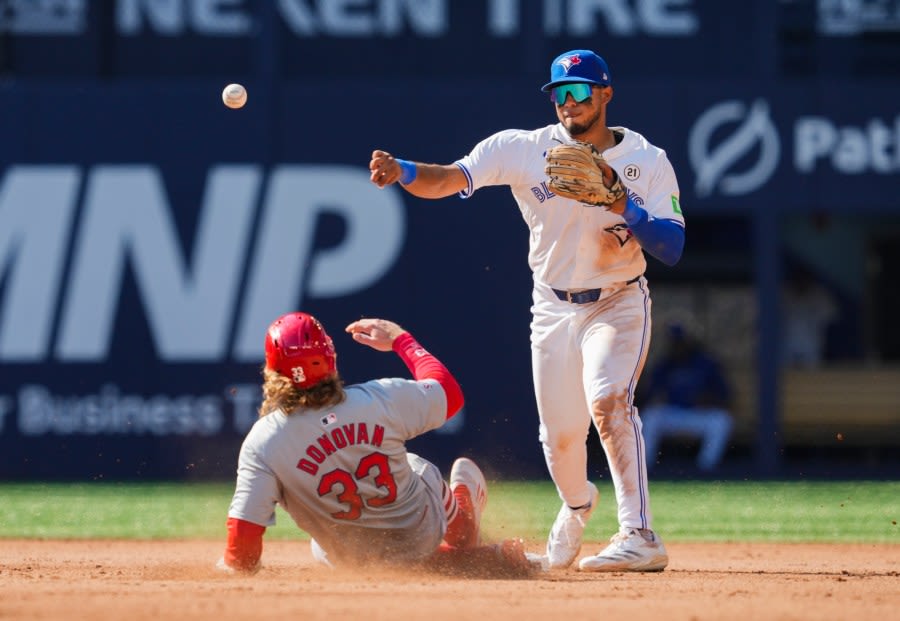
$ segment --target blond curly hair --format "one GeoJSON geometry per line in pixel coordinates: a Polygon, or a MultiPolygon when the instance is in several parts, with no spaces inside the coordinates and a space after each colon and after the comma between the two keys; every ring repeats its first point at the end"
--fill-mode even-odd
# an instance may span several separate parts
{"type": "Polygon", "coordinates": [[[290,379],[269,368],[263,368],[263,400],[258,411],[260,419],[278,408],[288,416],[300,409],[315,409],[335,406],[346,399],[343,380],[337,375],[333,377],[322,381],[307,389],[302,389],[295,386],[290,379]]]}

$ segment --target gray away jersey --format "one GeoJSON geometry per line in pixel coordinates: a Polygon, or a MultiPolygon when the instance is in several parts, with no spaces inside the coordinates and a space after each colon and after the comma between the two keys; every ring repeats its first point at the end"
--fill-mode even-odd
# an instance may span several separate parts
{"type": "Polygon", "coordinates": [[[301,529],[310,534],[332,558],[390,557],[399,560],[425,557],[441,542],[446,526],[441,497],[441,478],[435,467],[424,460],[408,459],[405,441],[441,426],[446,419],[446,395],[436,380],[416,381],[396,378],[376,380],[346,387],[347,399],[333,408],[301,411],[288,415],[278,409],[257,420],[245,439],[240,452],[236,490],[227,516],[266,526],[275,524],[275,503],[280,504],[301,529]]]}

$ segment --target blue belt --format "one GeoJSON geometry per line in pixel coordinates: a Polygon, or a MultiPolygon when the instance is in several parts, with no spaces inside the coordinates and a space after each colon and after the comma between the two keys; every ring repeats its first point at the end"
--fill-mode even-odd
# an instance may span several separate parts
{"type": "MultiPolygon", "coordinates": [[[[565,301],[576,304],[584,304],[596,302],[601,297],[602,289],[597,288],[583,291],[573,292],[562,290],[552,289],[554,293],[561,301],[565,301]]],[[[625,282],[626,285],[634,283],[640,279],[642,275],[639,275],[625,282]]]]}

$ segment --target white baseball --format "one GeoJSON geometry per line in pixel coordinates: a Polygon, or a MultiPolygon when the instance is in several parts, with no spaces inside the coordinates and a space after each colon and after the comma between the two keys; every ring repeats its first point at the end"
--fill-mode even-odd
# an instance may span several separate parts
{"type": "Polygon", "coordinates": [[[235,109],[241,108],[246,104],[247,98],[247,91],[241,84],[233,83],[226,86],[222,93],[222,99],[225,105],[230,108],[235,109]]]}

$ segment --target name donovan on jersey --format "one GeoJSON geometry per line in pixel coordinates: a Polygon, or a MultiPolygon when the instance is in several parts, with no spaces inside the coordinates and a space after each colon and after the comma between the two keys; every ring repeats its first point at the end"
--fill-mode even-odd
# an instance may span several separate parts
{"type": "Polygon", "coordinates": [[[312,475],[317,474],[319,467],[327,457],[344,448],[361,444],[368,444],[375,447],[379,447],[383,444],[385,430],[383,426],[376,424],[370,436],[368,425],[364,422],[357,423],[349,423],[333,429],[319,437],[316,442],[307,446],[305,453],[309,458],[301,458],[297,464],[297,468],[312,475]]]}

